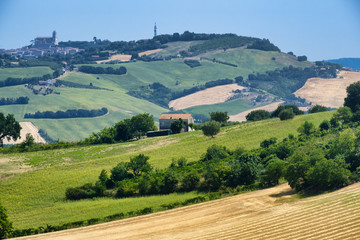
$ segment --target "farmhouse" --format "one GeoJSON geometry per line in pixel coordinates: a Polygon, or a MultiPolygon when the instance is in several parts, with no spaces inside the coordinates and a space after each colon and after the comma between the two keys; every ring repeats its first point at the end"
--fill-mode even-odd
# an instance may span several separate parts
{"type": "Polygon", "coordinates": [[[160,130],[166,130],[170,129],[170,126],[173,121],[178,119],[182,119],[183,120],[185,125],[184,132],[188,132],[189,130],[192,131],[189,128],[189,123],[194,123],[194,119],[191,114],[162,114],[159,120],[159,126],[160,130]]]}

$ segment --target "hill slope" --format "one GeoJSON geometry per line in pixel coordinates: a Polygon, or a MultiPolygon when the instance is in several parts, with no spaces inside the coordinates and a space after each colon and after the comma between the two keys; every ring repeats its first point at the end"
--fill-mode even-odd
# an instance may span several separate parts
{"type": "Polygon", "coordinates": [[[198,160],[208,147],[214,144],[222,145],[232,150],[241,147],[251,149],[259,147],[260,142],[271,137],[282,139],[290,134],[296,134],[296,129],[306,120],[317,126],[325,119],[329,119],[334,112],[324,112],[322,113],[298,116],[289,121],[282,121],[274,119],[259,122],[247,123],[223,128],[220,134],[213,138],[206,137],[199,131],[163,137],[145,139],[133,142],[109,145],[99,145],[38,152],[0,155],[0,183],[1,203],[8,211],[9,218],[13,221],[16,228],[24,228],[44,226],[48,224],[55,225],[94,218],[100,218],[121,212],[136,211],[150,206],[155,210],[161,209],[161,205],[181,201],[201,195],[195,192],[166,195],[119,199],[99,198],[95,201],[91,200],[69,201],[64,200],[66,188],[78,186],[90,182],[97,181],[101,169],[110,170],[120,162],[130,161],[129,158],[141,153],[150,157],[149,161],[154,168],[165,168],[169,166],[173,158],[185,157],[189,162],[198,160]],[[18,170],[22,166],[24,173],[14,175],[18,170]]]}
{"type": "MultiPolygon", "coordinates": [[[[153,115],[156,121],[162,113],[170,110],[148,101],[130,96],[127,92],[158,82],[175,92],[179,92],[199,85],[203,85],[207,82],[226,78],[233,79],[239,76],[247,77],[249,73],[263,72],[290,65],[301,67],[309,66],[309,62],[295,62],[294,57],[283,53],[238,48],[225,51],[212,51],[201,54],[207,58],[215,58],[222,62],[229,62],[239,66],[235,67],[206,60],[201,60],[201,66],[192,69],[184,63],[184,59],[174,59],[170,61],[135,62],[123,64],[110,65],[115,68],[124,65],[127,69],[127,75],[69,73],[60,80],[62,80],[87,86],[91,84],[102,89],[71,88],[67,87],[54,88],[54,91],[61,94],[50,94],[45,96],[33,94],[31,90],[21,86],[17,86],[0,88],[0,96],[7,97],[26,96],[30,98],[29,105],[16,105],[0,106],[0,112],[12,113],[18,121],[24,121],[24,113],[34,113],[38,111],[65,111],[69,109],[98,109],[105,107],[109,109],[109,115],[95,118],[59,119],[26,119],[45,132],[54,140],[75,141],[83,139],[93,132],[96,132],[119,121],[137,114],[147,112],[153,115]]],[[[214,107],[218,111],[227,111],[235,114],[253,107],[250,100],[239,99],[234,101],[223,103],[214,107]]],[[[188,110],[194,114],[208,115],[208,106],[203,106],[188,110]]],[[[0,69],[0,77],[15,77],[17,73],[9,73],[7,69],[0,69]]],[[[30,72],[38,68],[26,68],[25,70],[30,72]]],[[[180,47],[192,45],[182,42],[180,47]]],[[[92,65],[105,68],[109,65],[92,65]]],[[[176,51],[173,44],[170,51],[176,51]]],[[[158,54],[165,52],[165,50],[157,53],[158,54]]]]}
{"type": "Polygon", "coordinates": [[[291,196],[293,192],[288,185],[284,184],[271,188],[243,194],[223,199],[190,206],[130,219],[81,228],[29,237],[28,239],[89,239],[218,239],[325,239],[355,239],[360,233],[360,221],[358,217],[360,213],[360,182],[334,192],[289,203],[280,203],[291,196]]]}

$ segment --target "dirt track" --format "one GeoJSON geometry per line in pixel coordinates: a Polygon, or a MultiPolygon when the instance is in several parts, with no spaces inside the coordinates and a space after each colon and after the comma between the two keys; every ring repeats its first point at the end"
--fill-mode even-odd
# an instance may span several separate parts
{"type": "Polygon", "coordinates": [[[82,239],[104,239],[109,240],[124,239],[258,239],[358,239],[360,232],[360,183],[356,183],[340,190],[298,201],[286,201],[293,193],[287,184],[283,184],[276,187],[194,205],[148,215],[86,227],[58,232],[27,237],[25,239],[77,240],[82,239]]]}
{"type": "Polygon", "coordinates": [[[217,86],[200,91],[174,100],[169,103],[169,107],[175,110],[179,110],[184,109],[195,106],[204,105],[210,105],[224,102],[230,97],[234,95],[233,90],[240,90],[244,88],[236,84],[229,84],[227,85],[217,86]]]}
{"type": "Polygon", "coordinates": [[[296,96],[300,96],[301,98],[305,98],[308,102],[312,102],[313,105],[318,104],[323,105],[327,107],[338,108],[344,105],[344,99],[347,95],[346,90],[347,86],[355,82],[360,81],[360,72],[355,72],[341,71],[339,75],[337,75],[341,78],[328,79],[318,78],[310,78],[302,88],[298,90],[294,93],[296,96]]]}

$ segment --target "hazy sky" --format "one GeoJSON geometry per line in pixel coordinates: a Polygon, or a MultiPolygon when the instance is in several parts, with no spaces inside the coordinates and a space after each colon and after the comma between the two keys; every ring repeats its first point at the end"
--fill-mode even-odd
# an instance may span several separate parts
{"type": "Polygon", "coordinates": [[[153,37],[153,26],[156,21],[158,28],[158,34],[171,34],[175,32],[182,33],[186,30],[198,33],[235,33],[239,35],[263,38],[267,38],[285,52],[293,51],[297,55],[306,55],[311,61],[347,57],[360,57],[360,0],[354,0],[218,0],[119,0],[0,0],[0,47],[5,49],[22,47],[38,36],[50,36],[53,30],[57,31],[59,41],[78,40],[84,40],[91,41],[95,35],[99,39],[120,40],[139,40],[153,37]]]}

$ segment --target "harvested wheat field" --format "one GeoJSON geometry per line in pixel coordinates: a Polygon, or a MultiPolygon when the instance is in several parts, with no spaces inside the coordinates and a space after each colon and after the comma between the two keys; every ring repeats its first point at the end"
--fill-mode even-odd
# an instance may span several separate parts
{"type": "Polygon", "coordinates": [[[119,54],[115,54],[117,55],[112,55],[110,58],[110,59],[98,61],[95,62],[98,64],[100,64],[104,62],[109,62],[111,61],[118,60],[122,62],[127,62],[131,60],[131,55],[119,54]]]}
{"type": "Polygon", "coordinates": [[[32,236],[25,239],[67,239],[71,240],[84,239],[105,239],[109,240],[122,239],[250,239],[343,239],[358,239],[360,232],[360,182],[330,193],[303,199],[291,198],[293,192],[287,184],[282,184],[272,188],[247,193],[227,198],[142,216],[86,227],[58,232],[32,236]]]}
{"type": "Polygon", "coordinates": [[[26,139],[26,134],[30,133],[33,136],[35,144],[36,143],[46,143],[46,141],[42,138],[38,132],[39,131],[37,127],[35,126],[30,122],[19,122],[20,125],[22,129],[21,128],[20,134],[21,138],[16,141],[13,141],[12,139],[9,141],[8,142],[5,138],[4,140],[4,144],[18,144],[22,142],[26,139]]]}
{"type": "Polygon", "coordinates": [[[233,90],[241,90],[245,88],[236,84],[229,84],[227,85],[217,86],[200,91],[174,100],[170,101],[169,108],[173,108],[173,110],[180,110],[185,109],[191,107],[202,105],[210,105],[224,102],[232,96],[234,95],[233,90]]]}
{"type": "Polygon", "coordinates": [[[164,49],[153,49],[155,50],[150,50],[142,52],[141,51],[138,55],[141,57],[145,55],[149,55],[157,53],[163,50],[164,49]]]}
{"type": "Polygon", "coordinates": [[[307,102],[312,102],[313,105],[318,104],[328,107],[337,108],[343,106],[344,100],[347,94],[346,91],[347,86],[355,82],[360,81],[360,72],[341,71],[338,76],[341,78],[328,79],[318,78],[310,78],[302,88],[298,90],[293,94],[300,97],[306,99],[307,102]]]}
{"type": "Polygon", "coordinates": [[[267,105],[252,109],[239,113],[235,115],[230,115],[229,121],[238,122],[242,122],[246,121],[246,115],[253,111],[258,110],[265,110],[270,112],[275,110],[282,102],[283,104],[282,100],[281,102],[277,102],[273,103],[267,105]]]}

